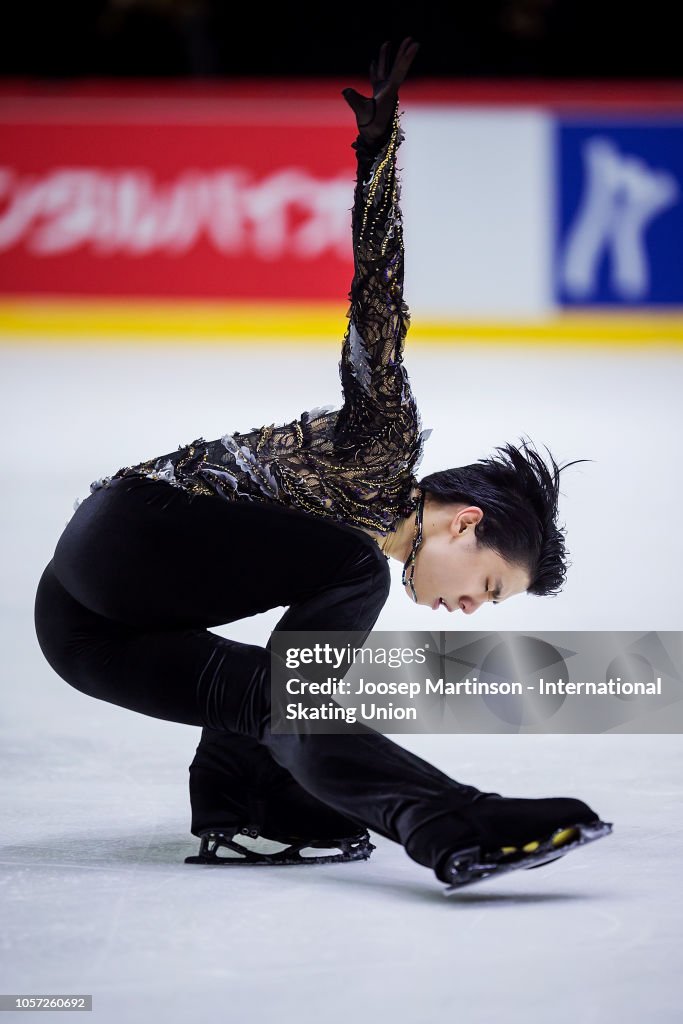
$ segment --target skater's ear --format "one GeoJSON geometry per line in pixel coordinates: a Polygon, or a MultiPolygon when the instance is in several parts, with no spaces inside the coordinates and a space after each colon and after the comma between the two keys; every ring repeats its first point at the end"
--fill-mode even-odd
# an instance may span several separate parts
{"type": "Polygon", "coordinates": [[[474,531],[477,525],[484,516],[483,510],[477,506],[463,506],[456,508],[450,524],[450,531],[453,536],[460,536],[465,535],[468,529],[474,531]]]}

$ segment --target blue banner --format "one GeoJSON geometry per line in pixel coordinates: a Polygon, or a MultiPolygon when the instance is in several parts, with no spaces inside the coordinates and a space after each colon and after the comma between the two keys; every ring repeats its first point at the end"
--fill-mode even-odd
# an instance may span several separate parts
{"type": "Polygon", "coordinates": [[[555,202],[554,277],[555,300],[562,306],[620,306],[683,305],[683,119],[662,120],[584,119],[557,119],[555,138],[555,202]]]}

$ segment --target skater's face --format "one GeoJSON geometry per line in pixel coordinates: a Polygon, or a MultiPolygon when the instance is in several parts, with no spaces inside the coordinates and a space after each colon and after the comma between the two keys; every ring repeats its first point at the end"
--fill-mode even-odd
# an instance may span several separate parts
{"type": "MultiPolygon", "coordinates": [[[[513,596],[526,592],[531,582],[527,569],[507,563],[498,553],[489,548],[478,546],[474,528],[484,515],[480,508],[461,504],[441,505],[428,498],[425,504],[423,522],[423,539],[417,555],[413,580],[418,604],[436,609],[445,607],[449,610],[472,614],[487,602],[499,603],[513,596]]],[[[406,593],[413,600],[410,588],[406,585],[406,593]]]]}

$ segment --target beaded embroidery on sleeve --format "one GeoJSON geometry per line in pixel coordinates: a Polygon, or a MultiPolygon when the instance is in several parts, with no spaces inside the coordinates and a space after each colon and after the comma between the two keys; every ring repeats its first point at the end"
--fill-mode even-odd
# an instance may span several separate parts
{"type": "Polygon", "coordinates": [[[421,429],[420,417],[402,360],[404,342],[411,319],[403,299],[404,245],[396,155],[403,138],[398,103],[385,138],[371,147],[359,135],[352,145],[357,155],[357,174],[352,212],[354,274],[349,297],[351,302],[339,369],[344,399],[342,409],[317,408],[284,425],[271,424],[208,442],[201,437],[171,453],[119,471],[90,485],[92,491],[123,475],[140,475],[159,479],[194,494],[216,495],[225,499],[275,502],[349,525],[389,533],[398,519],[416,509],[414,470],[422,459],[424,441],[432,431],[421,429]]]}

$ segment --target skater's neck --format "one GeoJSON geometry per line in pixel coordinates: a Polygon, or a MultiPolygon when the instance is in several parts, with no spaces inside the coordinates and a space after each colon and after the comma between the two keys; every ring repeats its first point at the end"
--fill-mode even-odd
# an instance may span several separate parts
{"type": "MultiPolygon", "coordinates": [[[[384,554],[388,557],[394,558],[404,564],[411,551],[415,532],[416,512],[412,511],[409,515],[398,520],[395,530],[388,534],[382,534],[367,528],[363,528],[376,542],[384,554]]],[[[411,491],[411,496],[417,496],[419,492],[418,488],[411,491]]]]}

